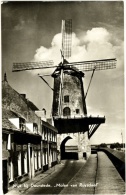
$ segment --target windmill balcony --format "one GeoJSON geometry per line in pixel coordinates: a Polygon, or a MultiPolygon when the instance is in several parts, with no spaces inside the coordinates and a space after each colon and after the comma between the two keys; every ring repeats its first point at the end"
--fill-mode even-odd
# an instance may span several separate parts
{"type": "Polygon", "coordinates": [[[91,135],[90,138],[93,134],[95,130],[96,132],[96,130],[100,124],[105,123],[105,117],[100,117],[86,116],[74,117],[70,116],[68,117],[54,117],[54,122],[55,126],[58,130],[58,133],[69,133],[84,132],[88,131],[89,133],[89,130],[91,135]]]}

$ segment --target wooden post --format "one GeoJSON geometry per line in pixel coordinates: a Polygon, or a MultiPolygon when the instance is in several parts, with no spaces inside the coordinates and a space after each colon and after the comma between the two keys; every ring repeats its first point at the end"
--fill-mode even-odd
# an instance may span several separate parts
{"type": "Polygon", "coordinates": [[[28,164],[29,168],[29,178],[31,179],[32,178],[31,171],[31,160],[30,147],[30,142],[28,145],[28,153],[29,165],[28,164]]]}
{"type": "Polygon", "coordinates": [[[35,164],[34,161],[35,163],[34,154],[35,154],[34,151],[34,147],[32,147],[32,157],[31,164],[32,172],[31,176],[34,177],[35,175],[35,164]]]}
{"type": "Polygon", "coordinates": [[[43,149],[43,143],[41,139],[41,149],[40,153],[41,161],[41,168],[43,171],[43,154],[44,156],[43,149]]]}

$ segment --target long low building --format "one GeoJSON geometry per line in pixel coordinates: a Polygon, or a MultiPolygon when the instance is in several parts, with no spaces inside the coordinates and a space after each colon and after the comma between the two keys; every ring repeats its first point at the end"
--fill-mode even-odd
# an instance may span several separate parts
{"type": "Polygon", "coordinates": [[[35,110],[40,113],[44,113],[44,110],[40,111],[38,109],[33,103],[26,99],[25,95],[22,95],[17,92],[9,85],[6,77],[4,77],[4,81],[2,83],[2,151],[3,173],[3,193],[6,193],[11,186],[16,182],[20,182],[26,179],[30,179],[34,177],[39,173],[48,169],[53,166],[57,163],[57,129],[43,118],[38,116],[35,110]]]}

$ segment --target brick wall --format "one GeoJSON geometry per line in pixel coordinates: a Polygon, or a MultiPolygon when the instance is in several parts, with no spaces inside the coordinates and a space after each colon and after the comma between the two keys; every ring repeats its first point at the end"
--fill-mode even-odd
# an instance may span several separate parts
{"type": "MultiPolygon", "coordinates": [[[[71,115],[76,115],[76,109],[79,109],[79,115],[83,115],[87,114],[85,101],[84,98],[84,91],[83,87],[82,78],[79,74],[79,72],[77,75],[67,74],[69,73],[64,73],[63,78],[63,99],[65,95],[69,95],[69,103],[65,103],[64,100],[62,102],[62,108],[69,107],[71,110],[71,115]]],[[[56,77],[54,77],[54,86],[53,103],[53,116],[58,116],[59,99],[60,87],[60,83],[61,77],[60,79],[60,74],[56,77]]]]}
{"type": "Polygon", "coordinates": [[[68,95],[69,95],[69,103],[64,103],[63,101],[63,108],[67,107],[68,106],[71,110],[71,115],[76,115],[76,109],[79,109],[80,111],[80,115],[84,115],[83,104],[83,100],[82,98],[83,96],[81,88],[81,81],[78,77],[70,75],[65,74],[64,76],[63,89],[63,96],[68,95]]]}

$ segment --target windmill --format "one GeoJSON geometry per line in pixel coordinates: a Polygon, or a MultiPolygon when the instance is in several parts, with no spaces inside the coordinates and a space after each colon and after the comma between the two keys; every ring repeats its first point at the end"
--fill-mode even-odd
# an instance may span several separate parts
{"type": "Polygon", "coordinates": [[[53,102],[52,115],[54,119],[54,123],[59,133],[67,133],[84,132],[88,131],[88,137],[90,138],[94,133],[100,125],[100,124],[105,122],[105,117],[87,117],[86,99],[93,76],[95,71],[105,70],[108,69],[112,69],[116,67],[116,58],[108,59],[96,60],[88,61],[68,62],[68,58],[71,56],[72,36],[72,20],[70,19],[68,20],[62,20],[62,29],[61,27],[62,35],[61,61],[58,65],[54,65],[53,60],[36,62],[16,63],[13,64],[13,72],[29,70],[55,68],[55,71],[51,74],[54,79],[54,88],[52,89],[44,78],[43,79],[44,75],[38,75],[53,91],[53,102]],[[87,91],[84,96],[84,89],[82,79],[85,71],[92,71],[91,77],[87,91]],[[75,107],[76,104],[76,109],[75,107]]]}

